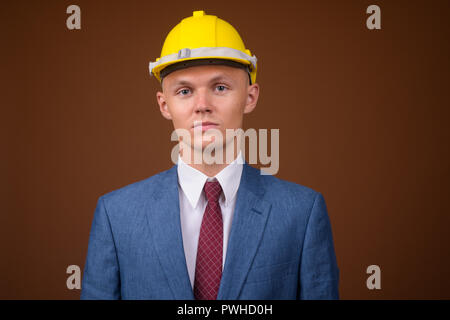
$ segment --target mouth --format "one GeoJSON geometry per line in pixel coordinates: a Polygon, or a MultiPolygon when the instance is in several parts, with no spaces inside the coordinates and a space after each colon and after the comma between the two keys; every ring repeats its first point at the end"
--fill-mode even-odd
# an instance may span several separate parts
{"type": "Polygon", "coordinates": [[[194,125],[191,127],[195,130],[201,129],[202,132],[206,131],[206,130],[218,127],[218,124],[213,122],[207,121],[194,121],[194,125]]]}

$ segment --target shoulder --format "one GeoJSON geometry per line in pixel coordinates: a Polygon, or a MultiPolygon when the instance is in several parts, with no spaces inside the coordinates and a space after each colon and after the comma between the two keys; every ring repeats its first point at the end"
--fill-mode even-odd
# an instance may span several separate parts
{"type": "Polygon", "coordinates": [[[254,171],[254,173],[259,175],[259,181],[265,190],[265,199],[278,206],[288,209],[294,208],[305,209],[311,209],[315,201],[322,198],[322,194],[318,191],[299,183],[279,178],[272,175],[262,175],[260,170],[249,166],[250,170],[254,171]]]}
{"type": "Polygon", "coordinates": [[[171,168],[139,181],[129,184],[117,189],[101,195],[99,199],[111,206],[118,207],[130,206],[137,205],[143,201],[143,200],[151,198],[161,187],[171,182],[170,180],[176,179],[172,182],[176,182],[177,177],[176,172],[176,166],[171,168]]]}

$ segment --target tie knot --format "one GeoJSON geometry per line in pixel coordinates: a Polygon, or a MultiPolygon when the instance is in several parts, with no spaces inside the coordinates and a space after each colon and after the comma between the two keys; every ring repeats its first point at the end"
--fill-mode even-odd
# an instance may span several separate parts
{"type": "Polygon", "coordinates": [[[218,203],[219,198],[222,191],[221,184],[217,181],[207,181],[205,184],[204,188],[206,197],[209,203],[218,203]]]}

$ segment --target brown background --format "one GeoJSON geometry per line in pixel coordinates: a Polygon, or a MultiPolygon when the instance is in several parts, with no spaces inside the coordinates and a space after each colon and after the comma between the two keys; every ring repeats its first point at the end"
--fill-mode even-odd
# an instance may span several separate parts
{"type": "Polygon", "coordinates": [[[0,299],[78,299],[80,291],[66,289],[66,266],[74,264],[84,267],[90,227],[97,199],[100,195],[170,168],[171,124],[160,116],[155,97],[159,83],[148,75],[148,63],[158,56],[166,33],[183,18],[200,9],[225,19],[237,28],[249,49],[258,56],[259,70],[257,80],[262,89],[258,108],[245,119],[245,128],[280,128],[280,168],[278,177],[308,186],[324,194],[331,218],[341,279],[340,291],[342,299],[413,299],[450,298],[449,215],[449,44],[449,1],[217,1],[8,1],[0,2],[2,79],[1,110],[1,134],[0,299]],[[71,31],[66,28],[66,7],[71,4],[80,5],[82,14],[82,30],[71,31]],[[366,9],[371,3],[381,6],[382,31],[366,29],[366,9]],[[366,269],[371,263],[381,266],[381,290],[368,290],[366,269]]]}

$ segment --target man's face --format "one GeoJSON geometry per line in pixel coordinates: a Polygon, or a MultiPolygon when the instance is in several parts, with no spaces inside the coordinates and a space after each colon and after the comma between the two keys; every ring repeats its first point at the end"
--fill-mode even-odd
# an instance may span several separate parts
{"type": "Polygon", "coordinates": [[[227,66],[213,65],[215,66],[197,66],[175,71],[165,77],[162,84],[162,92],[157,92],[157,99],[162,115],[167,119],[172,120],[175,129],[187,129],[191,134],[191,144],[201,145],[202,149],[209,143],[210,139],[206,130],[211,129],[218,129],[221,133],[225,144],[226,129],[235,129],[242,128],[243,120],[243,114],[251,112],[255,108],[259,93],[259,88],[258,84],[249,85],[248,75],[244,70],[227,66]],[[200,136],[200,141],[194,142],[194,125],[197,139],[200,136]]]}

